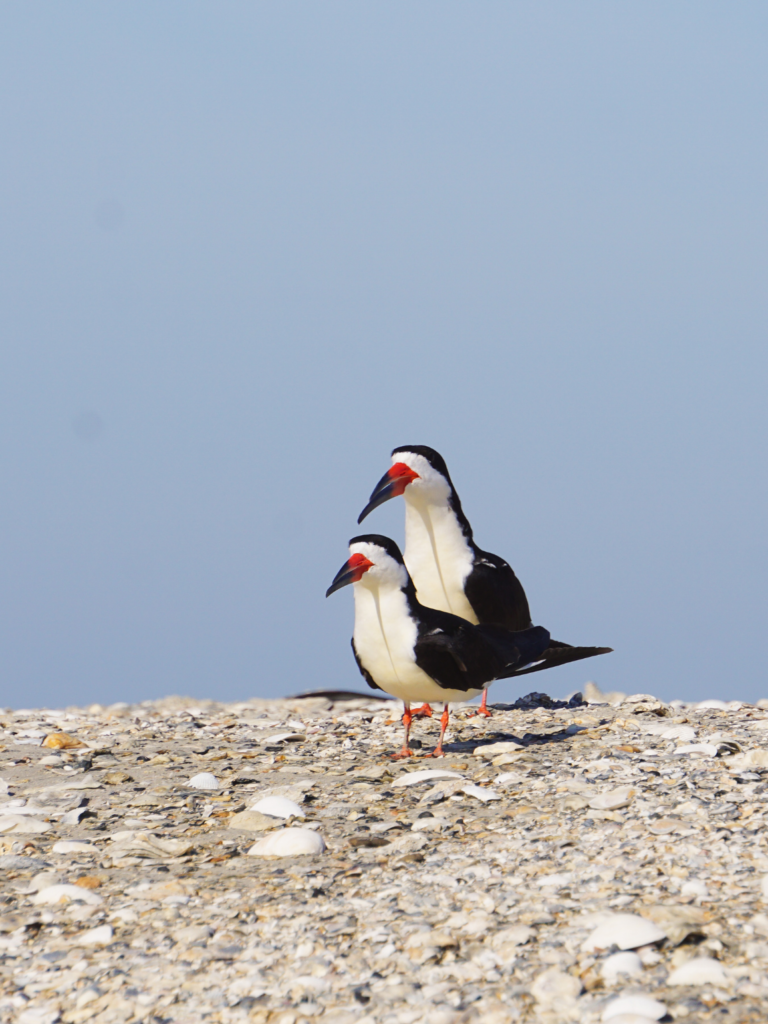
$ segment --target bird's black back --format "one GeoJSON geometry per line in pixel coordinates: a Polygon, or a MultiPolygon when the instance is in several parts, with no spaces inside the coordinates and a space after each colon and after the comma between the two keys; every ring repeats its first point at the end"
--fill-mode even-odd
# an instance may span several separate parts
{"type": "Polygon", "coordinates": [[[505,560],[494,554],[482,551],[474,545],[474,564],[464,583],[464,593],[480,623],[499,625],[513,631],[524,630],[531,626],[531,618],[528,601],[523,587],[510,565],[505,560]]]}

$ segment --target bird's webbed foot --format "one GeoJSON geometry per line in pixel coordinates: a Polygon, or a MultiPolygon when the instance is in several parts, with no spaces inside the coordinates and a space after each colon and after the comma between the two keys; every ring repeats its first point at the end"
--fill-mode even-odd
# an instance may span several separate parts
{"type": "Polygon", "coordinates": [[[410,748],[404,746],[401,750],[397,752],[390,755],[390,759],[397,760],[417,756],[415,752],[410,748]]]}
{"type": "Polygon", "coordinates": [[[433,711],[431,707],[428,703],[424,703],[421,707],[412,710],[410,715],[414,718],[433,718],[433,711]]]}

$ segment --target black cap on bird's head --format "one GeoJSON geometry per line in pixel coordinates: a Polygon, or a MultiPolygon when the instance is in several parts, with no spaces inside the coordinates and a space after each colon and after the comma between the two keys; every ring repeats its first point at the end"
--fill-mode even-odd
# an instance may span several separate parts
{"type": "Polygon", "coordinates": [[[450,480],[447,466],[443,457],[434,449],[428,446],[420,445],[405,445],[394,449],[391,453],[392,458],[398,455],[407,453],[423,457],[435,471],[439,473],[447,479],[450,480]]]}

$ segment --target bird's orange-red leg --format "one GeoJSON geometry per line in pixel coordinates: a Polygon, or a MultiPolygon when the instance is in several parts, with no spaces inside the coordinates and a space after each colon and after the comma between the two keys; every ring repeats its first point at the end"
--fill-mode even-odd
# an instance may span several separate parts
{"type": "Polygon", "coordinates": [[[399,759],[414,756],[413,752],[409,746],[409,736],[413,715],[407,702],[404,706],[404,712],[402,717],[402,721],[405,729],[404,742],[402,749],[397,753],[390,755],[394,759],[399,759]]]}
{"type": "Polygon", "coordinates": [[[438,744],[434,751],[428,756],[435,757],[439,757],[446,756],[442,746],[443,740],[449,721],[449,705],[446,703],[440,720],[441,728],[438,744]]]}
{"type": "Polygon", "coordinates": [[[488,691],[486,688],[483,692],[482,697],[481,704],[478,709],[471,714],[470,717],[480,716],[490,718],[492,717],[492,713],[487,706],[487,697],[488,691]]]}

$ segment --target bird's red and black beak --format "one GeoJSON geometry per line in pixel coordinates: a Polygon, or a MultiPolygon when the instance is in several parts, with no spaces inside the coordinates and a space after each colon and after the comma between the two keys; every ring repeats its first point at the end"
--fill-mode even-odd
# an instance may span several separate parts
{"type": "Polygon", "coordinates": [[[393,497],[401,496],[408,485],[420,475],[404,463],[398,462],[387,471],[375,487],[368,503],[358,518],[358,523],[362,522],[370,512],[393,497]]]}
{"type": "Polygon", "coordinates": [[[347,585],[358,582],[363,576],[366,571],[372,567],[374,563],[358,552],[350,556],[336,575],[331,585],[326,592],[326,597],[347,585]]]}

